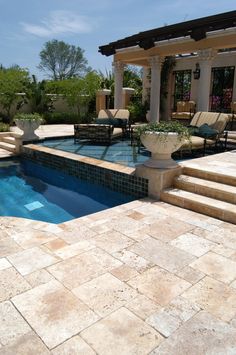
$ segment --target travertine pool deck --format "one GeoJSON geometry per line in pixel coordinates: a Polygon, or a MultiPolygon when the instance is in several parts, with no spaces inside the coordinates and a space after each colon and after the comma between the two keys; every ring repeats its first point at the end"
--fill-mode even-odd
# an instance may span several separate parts
{"type": "Polygon", "coordinates": [[[7,217],[0,217],[0,354],[115,354],[164,354],[168,355],[199,354],[236,354],[236,226],[161,202],[145,199],[136,201],[59,225],[7,217]]]}
{"type": "MultiPolygon", "coordinates": [[[[168,355],[236,354],[236,226],[207,216],[146,198],[65,223],[58,225],[10,217],[0,217],[0,355],[60,354],[107,355],[133,354],[168,355]]],[[[234,176],[236,172],[235,154],[230,152],[185,162],[189,166],[201,166],[207,172],[209,170],[234,176]]]]}

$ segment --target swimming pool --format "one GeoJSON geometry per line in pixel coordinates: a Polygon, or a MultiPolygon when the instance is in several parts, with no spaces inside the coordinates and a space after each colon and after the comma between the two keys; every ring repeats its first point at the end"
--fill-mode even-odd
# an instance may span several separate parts
{"type": "Polygon", "coordinates": [[[64,138],[60,139],[48,139],[42,142],[36,143],[37,144],[52,148],[85,156],[107,161],[131,167],[135,167],[137,164],[141,164],[150,158],[150,153],[142,146],[139,152],[137,146],[134,145],[132,146],[129,139],[119,139],[115,140],[109,145],[105,145],[91,144],[84,142],[74,144],[74,138],[64,138]]]}
{"type": "Polygon", "coordinates": [[[54,223],[60,223],[122,204],[133,200],[135,198],[92,183],[87,182],[53,169],[45,167],[27,160],[11,160],[0,160],[0,216],[7,216],[20,217],[54,223]]]}

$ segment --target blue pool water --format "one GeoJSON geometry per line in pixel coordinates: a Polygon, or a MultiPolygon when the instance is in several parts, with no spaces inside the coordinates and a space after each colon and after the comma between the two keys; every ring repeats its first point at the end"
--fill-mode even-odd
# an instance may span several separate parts
{"type": "Polygon", "coordinates": [[[74,138],[66,138],[64,139],[50,139],[39,143],[39,144],[47,147],[56,149],[98,159],[116,163],[121,164],[127,166],[134,167],[138,164],[141,164],[145,161],[150,158],[150,153],[142,146],[139,152],[137,146],[134,145],[132,146],[129,139],[125,140],[118,139],[113,141],[110,145],[103,145],[91,144],[84,142],[74,144],[74,138]]]}
{"type": "Polygon", "coordinates": [[[90,214],[128,202],[135,198],[122,194],[94,184],[89,183],[55,170],[41,166],[26,160],[4,160],[0,162],[0,216],[7,216],[20,217],[54,223],[60,223],[90,214]]]}

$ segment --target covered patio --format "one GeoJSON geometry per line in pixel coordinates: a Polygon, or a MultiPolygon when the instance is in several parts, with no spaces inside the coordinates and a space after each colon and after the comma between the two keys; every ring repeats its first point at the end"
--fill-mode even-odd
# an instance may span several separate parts
{"type": "MultiPolygon", "coordinates": [[[[125,65],[136,65],[143,68],[143,101],[145,101],[150,94],[150,120],[154,122],[160,120],[160,101],[161,79],[161,69],[164,58],[174,56],[176,64],[173,72],[184,71],[188,70],[190,73],[190,90],[188,100],[193,100],[197,103],[196,111],[213,111],[214,107],[210,103],[210,97],[212,96],[213,76],[212,72],[214,68],[231,68],[232,84],[229,101],[236,101],[236,71],[234,70],[236,61],[236,11],[229,12],[207,17],[166,26],[139,33],[99,47],[100,53],[107,56],[114,55],[115,93],[115,100],[114,104],[115,108],[122,108],[122,99],[123,73],[125,65]]],[[[173,97],[174,85],[173,76],[168,81],[168,91],[167,102],[168,110],[165,119],[169,119],[171,115],[171,110],[173,107],[173,97]]]]}

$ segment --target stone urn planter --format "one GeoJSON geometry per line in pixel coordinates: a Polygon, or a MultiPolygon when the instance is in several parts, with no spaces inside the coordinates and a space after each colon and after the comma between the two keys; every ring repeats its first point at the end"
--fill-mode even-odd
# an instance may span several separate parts
{"type": "Polygon", "coordinates": [[[14,120],[16,125],[19,129],[23,131],[23,135],[21,137],[22,140],[25,141],[35,140],[39,139],[39,136],[35,134],[35,130],[39,127],[42,121],[40,115],[32,114],[19,114],[18,116],[17,114],[14,120]]]}
{"type": "Polygon", "coordinates": [[[149,124],[141,128],[139,133],[141,142],[151,153],[151,158],[144,163],[145,166],[153,168],[166,169],[174,168],[179,165],[171,158],[172,153],[176,151],[180,148],[183,143],[185,139],[189,137],[189,133],[187,128],[178,123],[174,122],[163,122],[165,123],[153,124],[149,124]]]}

